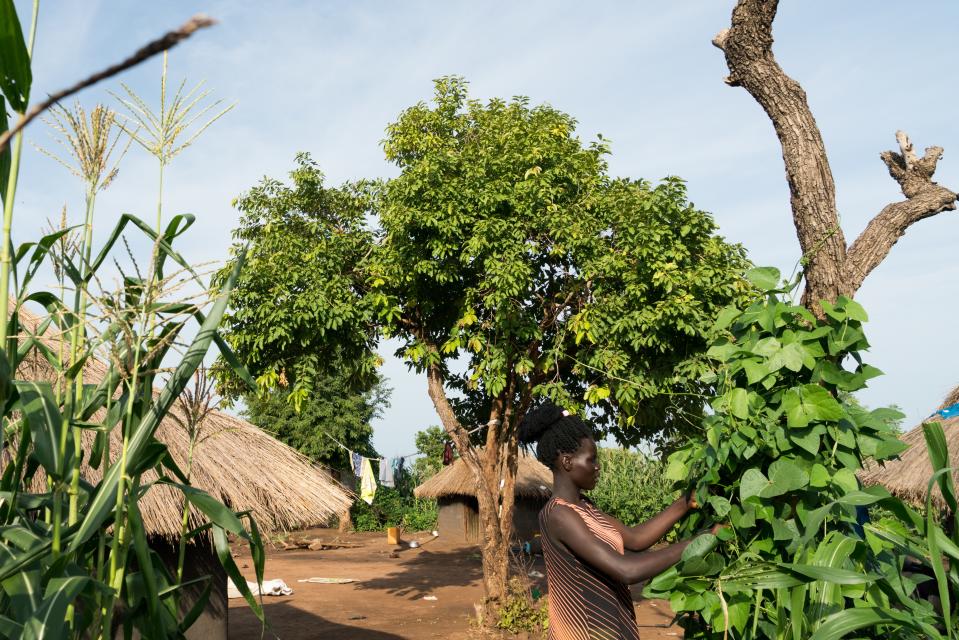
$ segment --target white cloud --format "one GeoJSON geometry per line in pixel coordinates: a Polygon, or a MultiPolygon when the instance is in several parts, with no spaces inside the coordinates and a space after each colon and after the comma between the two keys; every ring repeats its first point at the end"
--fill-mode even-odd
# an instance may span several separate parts
{"type": "MultiPolygon", "coordinates": [[[[196,212],[197,224],[180,248],[194,261],[224,258],[237,217],[229,201],[264,176],[284,177],[297,150],[311,151],[334,184],[350,178],[392,174],[379,146],[385,127],[402,109],[431,96],[431,79],[448,74],[466,75],[477,98],[528,94],[534,103],[547,102],[577,117],[584,140],[601,132],[613,141],[612,172],[655,180],[671,173],[687,179],[692,201],[715,214],[724,235],[745,245],[756,262],[791,270],[798,257],[779,147],[766,115],[743,90],[724,86],[724,59],[709,39],[728,22],[732,2],[698,1],[659,6],[648,3],[335,2],[219,0],[203,8],[222,22],[176,48],[170,55],[171,78],[206,79],[216,96],[239,105],[178,159],[168,173],[166,212],[196,212]]],[[[937,179],[946,186],[959,187],[959,132],[952,124],[959,87],[951,79],[959,45],[949,30],[959,16],[959,7],[944,0],[912,5],[812,0],[782,4],[776,26],[776,53],[784,69],[803,83],[830,153],[847,238],[851,240],[880,207],[901,197],[877,156],[894,143],[894,129],[905,128],[919,147],[937,143],[947,148],[937,179]],[[922,48],[904,43],[902,33],[919,33],[936,47],[922,48]]],[[[913,422],[929,412],[947,388],[959,382],[959,372],[944,354],[957,352],[949,319],[958,312],[952,250],[959,232],[953,213],[916,225],[868,280],[860,297],[874,318],[869,327],[876,364],[888,372],[865,398],[872,404],[896,402],[906,407],[913,422]]],[[[189,3],[100,3],[61,0],[44,6],[39,29],[35,97],[125,56],[197,10],[189,3]]],[[[81,213],[81,191],[58,166],[30,151],[27,155],[18,201],[17,237],[25,238],[67,201],[72,215],[81,213]]],[[[412,431],[437,421],[421,379],[406,374],[404,366],[391,362],[385,367],[395,388],[393,408],[377,426],[376,442],[383,454],[404,453],[412,446],[412,431]]],[[[141,151],[133,149],[116,184],[101,196],[99,214],[104,222],[127,210],[151,220],[156,189],[156,167],[141,151]]],[[[160,64],[156,59],[125,75],[123,80],[155,101],[160,64]]],[[[108,84],[81,95],[85,104],[107,99],[108,84]]],[[[30,135],[45,139],[38,126],[30,135]]]]}

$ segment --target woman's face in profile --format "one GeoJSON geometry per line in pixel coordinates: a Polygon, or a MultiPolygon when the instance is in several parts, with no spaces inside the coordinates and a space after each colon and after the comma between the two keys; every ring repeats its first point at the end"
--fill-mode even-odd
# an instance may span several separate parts
{"type": "Polygon", "coordinates": [[[600,472],[600,466],[597,460],[597,449],[595,441],[591,438],[584,436],[577,451],[571,454],[564,454],[569,456],[569,466],[566,472],[573,481],[580,489],[587,490],[593,489],[597,483],[600,472]]]}

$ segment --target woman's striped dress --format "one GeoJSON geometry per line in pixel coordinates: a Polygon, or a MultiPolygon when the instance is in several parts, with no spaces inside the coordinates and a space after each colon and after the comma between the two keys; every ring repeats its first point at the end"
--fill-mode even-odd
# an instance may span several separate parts
{"type": "Polygon", "coordinates": [[[569,508],[576,512],[595,536],[620,554],[624,553],[623,539],[598,508],[585,500],[576,505],[555,497],[548,502],[539,515],[548,586],[549,640],[639,640],[639,634],[630,593],[627,587],[583,562],[550,535],[550,518],[556,509],[569,508]]]}

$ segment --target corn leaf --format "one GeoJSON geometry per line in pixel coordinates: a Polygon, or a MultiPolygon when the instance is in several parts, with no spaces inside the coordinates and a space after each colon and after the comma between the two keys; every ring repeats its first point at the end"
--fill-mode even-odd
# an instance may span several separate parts
{"type": "Polygon", "coordinates": [[[0,88],[15,112],[23,114],[28,106],[32,77],[30,59],[14,4],[12,0],[0,0],[0,88]]]}
{"type": "Polygon", "coordinates": [[[89,576],[71,576],[64,578],[54,578],[49,581],[42,604],[24,624],[23,640],[56,640],[68,637],[68,625],[64,624],[68,605],[74,601],[93,581],[89,576]]]}
{"type": "Polygon", "coordinates": [[[34,443],[34,454],[49,476],[55,479],[61,479],[70,467],[73,455],[72,432],[67,428],[61,415],[50,383],[21,380],[17,380],[14,384],[19,394],[19,404],[29,425],[34,443]],[[60,452],[61,444],[64,438],[67,444],[66,451],[60,452]]]}
{"type": "Polygon", "coordinates": [[[834,614],[827,618],[816,632],[811,635],[810,640],[838,640],[855,631],[882,625],[893,625],[911,628],[926,634],[931,638],[942,637],[933,629],[914,621],[910,615],[893,610],[884,610],[872,607],[847,608],[834,614]]]}
{"type": "Polygon", "coordinates": [[[266,626],[265,614],[262,607],[253,595],[233,558],[228,539],[224,529],[217,526],[212,526],[214,543],[218,558],[229,578],[235,585],[259,620],[266,626]]]}
{"type": "MultiPolygon", "coordinates": [[[[206,354],[225,312],[230,293],[238,278],[245,257],[242,253],[236,261],[230,276],[216,299],[209,315],[201,326],[198,333],[159,395],[140,422],[133,430],[127,450],[128,459],[135,460],[142,456],[160,422],[187,385],[206,354]]],[[[71,542],[69,548],[72,552],[88,540],[111,515],[117,486],[123,470],[119,462],[111,466],[99,484],[89,506],[87,515],[71,542]]]]}
{"type": "MultiPolygon", "coordinates": [[[[948,448],[941,422],[927,422],[922,425],[924,437],[927,445],[930,461],[933,471],[937,471],[950,466],[948,448]]],[[[937,483],[944,499],[952,512],[957,512],[957,501],[952,474],[942,474],[937,476],[937,483]]]]}

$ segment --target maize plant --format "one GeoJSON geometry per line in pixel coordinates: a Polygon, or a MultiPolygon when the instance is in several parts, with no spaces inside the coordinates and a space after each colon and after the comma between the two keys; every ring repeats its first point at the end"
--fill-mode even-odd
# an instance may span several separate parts
{"type": "MultiPolygon", "coordinates": [[[[181,544],[203,537],[211,539],[221,564],[261,619],[263,614],[231,556],[228,535],[250,542],[258,582],[263,579],[263,547],[254,521],[246,514],[235,512],[192,485],[156,436],[157,427],[175,404],[214,343],[242,379],[252,382],[217,332],[244,259],[241,254],[228,278],[214,291],[173,245],[195,220],[189,215],[174,216],[164,229],[155,229],[133,215],[123,214],[102,246],[93,246],[93,196],[116,177],[117,166],[108,159],[117,142],[111,135],[113,113],[99,106],[87,118],[82,109],[57,109],[55,120],[75,163],[66,163],[87,185],[87,216],[83,226],[61,225],[37,240],[14,246],[11,231],[22,144],[22,130],[0,152],[4,220],[0,269],[0,414],[4,436],[0,469],[0,636],[12,638],[109,638],[136,633],[147,638],[181,638],[208,603],[210,575],[184,583],[181,571],[171,570],[150,547],[138,504],[153,487],[164,484],[182,491],[184,504],[204,515],[203,525],[184,528],[181,544]],[[121,268],[123,234],[143,233],[154,246],[142,270],[135,260],[130,274],[121,268]],[[179,608],[179,593],[200,581],[208,586],[187,612],[179,608]],[[61,285],[52,291],[36,287],[37,274],[51,269],[61,285]],[[112,291],[101,284],[117,265],[120,284],[112,291]],[[183,338],[192,322],[198,326],[191,339],[183,338]],[[185,284],[200,293],[183,294],[185,284]],[[28,309],[46,311],[37,317],[28,309]]],[[[25,123],[31,83],[30,63],[38,6],[36,2],[29,38],[24,38],[12,0],[0,0],[0,134],[8,130],[7,105],[25,123]]]]}

